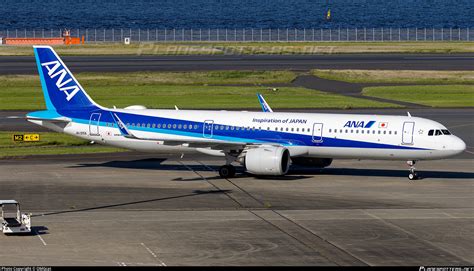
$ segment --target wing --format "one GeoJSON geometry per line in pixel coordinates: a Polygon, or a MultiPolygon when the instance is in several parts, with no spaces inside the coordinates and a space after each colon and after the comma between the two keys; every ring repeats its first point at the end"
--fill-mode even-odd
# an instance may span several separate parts
{"type": "Polygon", "coordinates": [[[257,94],[259,101],[260,105],[261,105],[263,113],[264,112],[273,112],[273,111],[266,101],[265,100],[261,94],[257,94]]]}

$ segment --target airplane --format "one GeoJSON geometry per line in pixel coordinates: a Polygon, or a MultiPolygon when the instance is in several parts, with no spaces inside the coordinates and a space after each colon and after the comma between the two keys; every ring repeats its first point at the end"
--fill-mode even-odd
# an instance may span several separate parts
{"type": "Polygon", "coordinates": [[[258,176],[271,176],[286,175],[291,164],[319,167],[328,167],[334,159],[367,159],[406,160],[409,166],[408,179],[413,180],[418,178],[414,165],[416,161],[441,159],[456,155],[464,151],[467,145],[440,123],[427,119],[409,116],[344,114],[296,113],[273,112],[264,99],[260,99],[264,112],[192,110],[168,110],[148,109],[144,106],[136,105],[123,108],[106,108],[94,102],[50,45],[33,47],[47,110],[31,112],[25,116],[28,121],[50,129],[102,144],[121,148],[154,153],[181,153],[196,152],[224,158],[226,163],[219,168],[219,175],[224,178],[232,178],[236,172],[233,163],[241,163],[248,173],[258,176]]]}

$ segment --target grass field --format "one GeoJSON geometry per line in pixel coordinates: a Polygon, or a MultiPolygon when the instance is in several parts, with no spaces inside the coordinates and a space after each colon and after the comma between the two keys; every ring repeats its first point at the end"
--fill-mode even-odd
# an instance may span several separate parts
{"type": "MultiPolygon", "coordinates": [[[[291,71],[210,71],[206,72],[136,72],[114,73],[77,73],[75,76],[83,86],[93,85],[96,86],[113,86],[128,85],[132,86],[143,85],[213,85],[236,84],[246,84],[253,85],[289,83],[296,78],[297,74],[291,71]]],[[[10,87],[11,86],[40,86],[39,75],[2,75],[0,78],[0,86],[10,87]]]]}
{"type": "Polygon", "coordinates": [[[348,70],[319,70],[311,70],[313,75],[326,79],[350,82],[355,83],[399,83],[422,84],[474,84],[474,71],[438,71],[428,70],[430,71],[422,70],[354,70],[356,69],[348,70]]]}
{"type": "Polygon", "coordinates": [[[87,141],[64,134],[49,132],[44,132],[40,133],[41,142],[12,142],[12,134],[24,134],[21,132],[8,132],[2,131],[0,134],[0,158],[33,155],[73,154],[88,153],[100,153],[124,151],[126,150],[99,145],[97,144],[91,144],[87,141]]]}
{"type": "MultiPolygon", "coordinates": [[[[92,44],[69,46],[55,46],[57,52],[61,55],[185,55],[208,54],[315,54],[348,53],[459,53],[474,52],[474,43],[466,42],[200,42],[198,43],[133,43],[129,45],[119,44],[92,44]]],[[[33,55],[33,49],[29,46],[0,46],[0,55],[33,55]]]]}
{"type": "MultiPolygon", "coordinates": [[[[149,108],[174,108],[174,104],[183,109],[213,109],[260,108],[256,94],[258,92],[264,94],[267,101],[273,109],[284,108],[361,108],[371,107],[375,108],[390,107],[396,107],[396,105],[326,93],[303,88],[287,87],[281,87],[277,92],[261,87],[249,86],[245,87],[233,86],[193,86],[171,85],[146,85],[144,86],[93,86],[85,87],[92,98],[98,103],[107,107],[116,106],[120,108],[136,104],[144,105],[149,108]]],[[[39,110],[45,107],[40,87],[28,87],[5,87],[0,93],[0,110],[39,110]]]]}
{"type": "Polygon", "coordinates": [[[374,87],[368,87],[363,89],[363,95],[377,97],[394,100],[416,103],[436,107],[470,107],[474,106],[474,85],[427,85],[419,86],[415,85],[413,86],[396,86],[374,87]]]}

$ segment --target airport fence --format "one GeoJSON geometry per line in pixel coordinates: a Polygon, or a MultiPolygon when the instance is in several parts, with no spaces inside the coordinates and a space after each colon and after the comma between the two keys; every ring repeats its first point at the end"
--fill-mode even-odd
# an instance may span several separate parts
{"type": "MultiPolygon", "coordinates": [[[[437,41],[474,41],[474,30],[469,28],[347,28],[325,29],[256,29],[249,29],[70,29],[72,37],[84,37],[85,43],[122,43],[127,37],[132,42],[348,42],[391,42],[416,41],[420,42],[437,41]]],[[[62,36],[63,29],[29,29],[0,30],[0,37],[9,38],[49,38],[62,36]]]]}

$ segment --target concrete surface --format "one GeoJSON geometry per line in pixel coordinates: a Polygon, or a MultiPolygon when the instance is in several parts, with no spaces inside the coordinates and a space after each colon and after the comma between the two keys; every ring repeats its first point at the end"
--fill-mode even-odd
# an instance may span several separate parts
{"type": "Polygon", "coordinates": [[[0,253],[0,265],[268,265],[472,265],[474,261],[474,203],[473,198],[474,164],[472,159],[455,159],[440,161],[420,162],[417,167],[423,179],[409,182],[404,162],[337,160],[328,169],[294,168],[288,176],[275,178],[257,178],[247,175],[239,167],[237,177],[229,180],[219,178],[216,171],[222,161],[200,155],[190,155],[180,159],[174,156],[133,153],[118,154],[51,156],[0,161],[0,199],[15,199],[21,202],[24,211],[33,213],[34,234],[27,236],[0,236],[0,253]]]}

